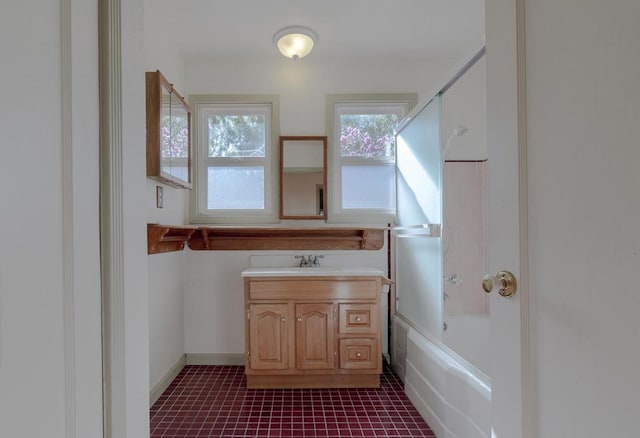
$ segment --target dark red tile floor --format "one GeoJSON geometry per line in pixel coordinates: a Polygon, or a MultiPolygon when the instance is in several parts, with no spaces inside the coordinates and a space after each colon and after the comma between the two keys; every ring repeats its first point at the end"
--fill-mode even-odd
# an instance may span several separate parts
{"type": "Polygon", "coordinates": [[[186,366],[151,409],[151,438],[170,437],[436,437],[404,394],[402,383],[393,372],[386,368],[381,378],[381,387],[377,389],[299,389],[255,390],[246,388],[243,366],[186,366]]]}

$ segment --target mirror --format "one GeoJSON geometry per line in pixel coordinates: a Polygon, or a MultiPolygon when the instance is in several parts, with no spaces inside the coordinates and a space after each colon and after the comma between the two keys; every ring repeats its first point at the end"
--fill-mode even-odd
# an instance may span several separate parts
{"type": "Polygon", "coordinates": [[[146,88],[147,96],[146,100],[147,120],[147,177],[180,188],[191,188],[192,175],[191,170],[191,140],[190,136],[191,110],[187,103],[159,71],[146,73],[146,88]]]}
{"type": "Polygon", "coordinates": [[[326,219],[327,210],[325,193],[327,184],[326,171],[327,136],[280,136],[280,219],[326,219]]]}

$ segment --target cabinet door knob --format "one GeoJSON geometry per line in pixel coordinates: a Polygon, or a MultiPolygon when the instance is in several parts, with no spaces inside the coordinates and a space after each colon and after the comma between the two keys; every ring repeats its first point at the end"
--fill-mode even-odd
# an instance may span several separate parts
{"type": "Polygon", "coordinates": [[[286,317],[282,317],[281,320],[282,322],[286,322],[287,320],[287,318],[286,317]]]}
{"type": "Polygon", "coordinates": [[[302,322],[302,317],[298,317],[297,320],[298,322],[302,322]]]}

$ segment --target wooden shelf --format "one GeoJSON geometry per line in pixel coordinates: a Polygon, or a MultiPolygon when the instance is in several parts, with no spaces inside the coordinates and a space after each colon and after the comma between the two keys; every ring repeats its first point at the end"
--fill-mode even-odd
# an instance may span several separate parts
{"type": "Polygon", "coordinates": [[[183,250],[187,242],[197,228],[195,227],[151,224],[147,224],[147,234],[148,254],[153,254],[177,251],[183,250]]]}
{"type": "Polygon", "coordinates": [[[290,228],[218,228],[200,227],[193,234],[189,240],[188,245],[193,250],[376,250],[381,249],[384,243],[384,229],[342,228],[316,228],[312,229],[290,228]]]}
{"type": "Polygon", "coordinates": [[[152,254],[184,250],[186,242],[191,250],[345,250],[380,250],[384,243],[384,228],[378,228],[269,228],[224,228],[147,224],[148,254],[152,254]]]}

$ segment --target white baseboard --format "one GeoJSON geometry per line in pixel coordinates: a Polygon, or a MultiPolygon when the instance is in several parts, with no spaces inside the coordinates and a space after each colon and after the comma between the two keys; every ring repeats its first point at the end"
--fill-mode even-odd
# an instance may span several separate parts
{"type": "Polygon", "coordinates": [[[186,353],[186,365],[245,365],[245,358],[244,354],[228,354],[186,353]]]}
{"type": "Polygon", "coordinates": [[[181,357],[174,365],[162,378],[152,389],[150,393],[150,407],[159,399],[162,394],[185,366],[187,364],[186,355],[182,355],[181,357]]]}

